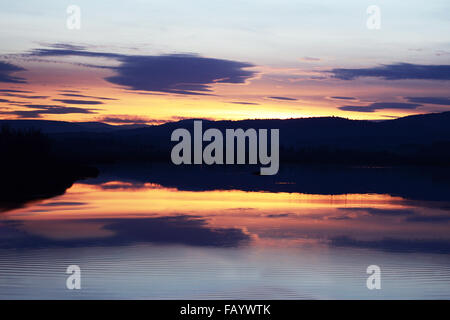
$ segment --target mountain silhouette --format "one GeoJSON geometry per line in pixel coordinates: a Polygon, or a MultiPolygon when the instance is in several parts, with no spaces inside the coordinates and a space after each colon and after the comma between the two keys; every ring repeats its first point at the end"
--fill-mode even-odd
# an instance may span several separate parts
{"type": "MultiPolygon", "coordinates": [[[[336,117],[326,117],[316,118],[222,121],[203,120],[203,132],[209,128],[217,128],[224,133],[225,129],[280,129],[280,162],[309,163],[315,164],[402,165],[441,165],[448,166],[450,162],[450,112],[439,113],[409,116],[391,120],[376,121],[362,120],[352,120],[336,117]]],[[[194,118],[159,125],[132,127],[126,125],[115,126],[97,122],[82,122],[74,123],[55,121],[33,120],[1,120],[0,126],[5,125],[18,130],[33,128],[48,136],[51,141],[55,156],[91,164],[106,162],[138,161],[165,162],[170,163],[170,152],[175,143],[171,141],[171,133],[178,128],[185,128],[192,133],[194,118]]]]}

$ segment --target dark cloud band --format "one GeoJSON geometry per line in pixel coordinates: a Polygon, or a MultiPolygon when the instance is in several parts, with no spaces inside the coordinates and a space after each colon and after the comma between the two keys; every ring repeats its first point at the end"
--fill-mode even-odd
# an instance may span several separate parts
{"type": "Polygon", "coordinates": [[[15,83],[26,83],[25,79],[18,77],[12,76],[11,74],[19,71],[23,71],[26,70],[22,68],[9,63],[0,61],[0,82],[15,83]]]}
{"type": "Polygon", "coordinates": [[[378,110],[387,109],[397,109],[410,110],[415,109],[423,105],[422,104],[412,103],[387,102],[379,102],[377,103],[373,103],[369,105],[365,106],[351,106],[353,105],[339,107],[339,109],[344,111],[365,112],[374,112],[378,110]]]}
{"type": "Polygon", "coordinates": [[[423,65],[404,63],[396,63],[398,64],[383,65],[370,68],[337,68],[330,71],[335,78],[343,80],[351,80],[362,77],[373,77],[382,78],[388,80],[406,80],[410,79],[433,80],[450,80],[450,65],[423,65]]]}
{"type": "Polygon", "coordinates": [[[275,96],[271,96],[267,98],[274,100],[290,101],[297,101],[298,99],[287,97],[275,96]]]}
{"type": "Polygon", "coordinates": [[[405,98],[410,102],[417,103],[429,104],[442,105],[446,105],[446,106],[450,105],[450,98],[446,97],[409,97],[405,98]]]}

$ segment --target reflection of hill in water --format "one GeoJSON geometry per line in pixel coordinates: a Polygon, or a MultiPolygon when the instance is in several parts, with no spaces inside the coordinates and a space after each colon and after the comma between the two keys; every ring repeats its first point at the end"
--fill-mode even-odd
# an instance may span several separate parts
{"type": "Polygon", "coordinates": [[[328,194],[332,195],[345,194],[363,194],[367,193],[388,194],[412,200],[429,201],[450,201],[450,169],[432,168],[366,168],[305,166],[285,165],[281,167],[278,174],[274,176],[260,176],[252,173],[258,171],[257,167],[232,167],[222,166],[211,167],[163,165],[154,164],[146,166],[107,166],[102,168],[100,178],[89,180],[89,184],[112,181],[125,181],[134,183],[136,187],[146,182],[187,191],[227,190],[236,189],[245,191],[290,192],[313,194],[328,194]]]}
{"type": "Polygon", "coordinates": [[[9,167],[1,169],[0,196],[0,212],[19,208],[30,202],[51,198],[64,194],[73,184],[77,180],[89,177],[95,177],[99,172],[94,168],[69,165],[62,165],[54,164],[46,166],[22,166],[19,168],[9,167]]]}
{"type": "Polygon", "coordinates": [[[45,135],[40,132],[33,129],[20,130],[12,129],[10,126],[4,125],[0,127],[0,149],[2,153],[0,159],[0,212],[19,208],[29,202],[54,197],[63,194],[77,180],[87,177],[95,177],[98,173],[97,169],[60,157],[59,153],[52,148],[52,141],[45,135]]]}

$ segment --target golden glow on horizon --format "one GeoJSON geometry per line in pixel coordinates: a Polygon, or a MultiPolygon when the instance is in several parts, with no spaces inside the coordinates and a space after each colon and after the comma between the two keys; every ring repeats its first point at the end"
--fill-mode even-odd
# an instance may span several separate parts
{"type": "MultiPolygon", "coordinates": [[[[91,113],[49,114],[43,113],[40,119],[80,122],[85,121],[103,121],[103,118],[128,118],[131,124],[136,119],[152,124],[170,121],[176,121],[183,118],[202,118],[216,120],[275,119],[333,116],[355,119],[386,119],[420,113],[420,110],[381,110],[374,112],[348,112],[337,108],[345,104],[364,104],[368,102],[334,100],[327,97],[332,96],[354,95],[358,96],[379,95],[393,89],[367,87],[363,89],[335,87],[318,81],[300,82],[282,78],[276,78],[291,72],[291,76],[305,75],[296,69],[259,68],[258,72],[275,72],[275,74],[260,75],[242,84],[214,84],[208,95],[185,95],[153,92],[139,92],[111,85],[104,78],[112,75],[112,71],[95,69],[95,74],[92,68],[69,65],[60,62],[57,69],[47,64],[28,63],[27,68],[27,85],[11,85],[3,89],[27,90],[33,93],[17,95],[44,96],[49,98],[37,99],[27,99],[17,96],[4,96],[11,102],[0,102],[1,107],[5,112],[20,110],[25,111],[34,110],[18,104],[51,105],[91,109],[91,113]],[[71,104],[56,100],[83,100],[98,101],[102,104],[71,104]],[[64,96],[64,94],[79,94],[87,97],[64,96]],[[296,100],[275,99],[270,97],[285,97],[296,100]],[[117,100],[103,100],[96,97],[103,97],[117,100]],[[74,92],[61,92],[67,90],[74,92]]],[[[4,113],[0,116],[4,119],[16,119],[15,115],[4,113]]],[[[111,124],[121,123],[112,121],[111,124]]]]}
{"type": "MultiPolygon", "coordinates": [[[[102,121],[106,117],[126,118],[143,120],[150,124],[160,122],[175,121],[185,118],[199,118],[215,120],[273,119],[280,119],[335,116],[354,119],[369,119],[373,120],[390,118],[392,114],[387,112],[373,113],[350,113],[336,109],[335,104],[310,107],[311,103],[300,101],[290,102],[253,98],[251,104],[240,103],[240,99],[232,98],[203,97],[201,98],[189,96],[175,95],[142,94],[126,91],[117,90],[113,92],[106,90],[83,90],[81,94],[88,96],[113,98],[118,100],[97,100],[93,98],[61,96],[59,92],[55,93],[48,89],[38,89],[39,95],[51,97],[31,104],[42,105],[42,104],[68,106],[89,109],[96,113],[52,114],[44,114],[38,119],[79,122],[90,121],[102,121]],[[102,102],[102,104],[92,105],[85,105],[67,104],[52,99],[87,100],[94,100],[102,102]]],[[[23,110],[34,110],[32,109],[9,104],[4,111],[23,110]]],[[[410,111],[404,110],[395,112],[395,117],[410,115],[410,111]]],[[[2,115],[2,119],[16,119],[15,115],[2,115]]],[[[24,99],[14,98],[14,100],[25,103],[24,99]]]]}

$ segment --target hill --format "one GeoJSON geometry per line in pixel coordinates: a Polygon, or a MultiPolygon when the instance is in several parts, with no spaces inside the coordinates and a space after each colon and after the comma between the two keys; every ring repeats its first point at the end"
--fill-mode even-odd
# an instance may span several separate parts
{"type": "MultiPolygon", "coordinates": [[[[249,128],[260,129],[280,129],[280,157],[282,162],[373,165],[450,165],[450,112],[418,115],[383,121],[352,120],[336,117],[311,118],[227,121],[217,121],[203,120],[203,129],[216,128],[224,132],[225,129],[249,128]]],[[[32,127],[37,128],[48,135],[53,144],[53,150],[59,155],[87,163],[133,161],[170,161],[170,152],[174,144],[170,140],[171,133],[177,128],[185,128],[192,132],[194,119],[190,119],[153,126],[146,126],[138,128],[132,128],[125,126],[113,126],[99,122],[81,123],[73,123],[53,121],[27,120],[16,120],[0,121],[0,125],[7,124],[14,128],[23,128],[32,127]]]]}

